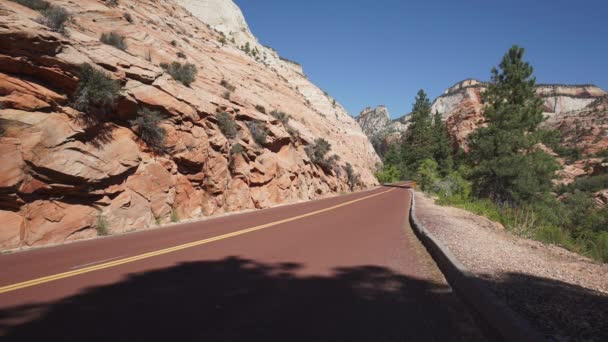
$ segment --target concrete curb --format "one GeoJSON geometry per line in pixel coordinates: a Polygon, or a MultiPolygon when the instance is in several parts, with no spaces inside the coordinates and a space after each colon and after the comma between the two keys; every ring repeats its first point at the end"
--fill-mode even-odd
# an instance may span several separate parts
{"type": "Polygon", "coordinates": [[[528,322],[523,319],[496,297],[480,280],[467,270],[465,266],[460,263],[449,250],[424,227],[415,215],[415,193],[410,188],[411,196],[410,223],[416,234],[433,258],[455,292],[474,313],[483,325],[491,340],[512,341],[522,342],[529,341],[542,341],[546,340],[541,333],[534,329],[528,322]]]}

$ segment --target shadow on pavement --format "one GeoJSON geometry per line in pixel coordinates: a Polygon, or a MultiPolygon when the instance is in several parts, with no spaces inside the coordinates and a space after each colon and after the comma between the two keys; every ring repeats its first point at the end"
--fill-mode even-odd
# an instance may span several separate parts
{"type": "Polygon", "coordinates": [[[593,341],[608,341],[608,295],[571,284],[551,279],[537,277],[525,274],[513,273],[502,274],[501,279],[482,279],[482,282],[510,307],[522,317],[530,322],[539,331],[552,340],[593,341]]]}
{"type": "Polygon", "coordinates": [[[235,257],[220,260],[179,264],[173,267],[136,274],[119,283],[87,289],[77,295],[55,302],[3,309],[0,313],[0,332],[10,341],[34,341],[40,339],[50,341],[283,341],[468,341],[481,339],[478,329],[447,286],[399,275],[386,268],[368,266],[337,269],[332,276],[299,276],[295,273],[302,265],[292,263],[266,264],[235,257]],[[7,323],[26,316],[27,322],[14,326],[7,323]]]}

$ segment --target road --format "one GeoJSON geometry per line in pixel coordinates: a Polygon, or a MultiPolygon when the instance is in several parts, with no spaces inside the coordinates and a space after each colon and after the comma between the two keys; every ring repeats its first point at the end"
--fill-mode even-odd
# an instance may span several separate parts
{"type": "Polygon", "coordinates": [[[117,236],[10,254],[0,256],[0,336],[9,341],[32,341],[43,338],[49,341],[191,341],[423,341],[484,340],[468,311],[449,288],[436,266],[413,234],[408,222],[410,195],[407,189],[397,186],[379,188],[359,193],[117,236]]]}

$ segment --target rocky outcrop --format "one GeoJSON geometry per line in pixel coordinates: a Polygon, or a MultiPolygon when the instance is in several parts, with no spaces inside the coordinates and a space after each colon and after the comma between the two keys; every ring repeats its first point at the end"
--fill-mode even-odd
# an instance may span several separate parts
{"type": "MultiPolygon", "coordinates": [[[[579,122],[579,129],[586,124],[582,122],[602,121],[606,119],[605,97],[608,93],[597,86],[589,85],[556,85],[538,84],[536,90],[537,94],[543,99],[545,116],[548,120],[543,124],[548,127],[560,129],[564,134],[567,141],[571,139],[577,126],[576,122],[579,122]]],[[[448,89],[432,103],[432,112],[438,111],[446,122],[455,146],[466,148],[466,137],[484,122],[483,111],[483,100],[481,95],[487,88],[487,83],[471,79],[467,79],[456,84],[448,89]]],[[[588,134],[599,141],[604,138],[601,133],[601,128],[597,128],[597,134],[588,134]]],[[[596,142],[597,148],[601,149],[603,145],[596,142]]],[[[604,137],[606,141],[608,144],[608,137],[604,137]]],[[[590,149],[586,152],[594,153],[590,149]]]]}
{"type": "Polygon", "coordinates": [[[339,104],[305,78],[301,68],[282,60],[276,53],[243,51],[239,43],[258,42],[249,31],[240,11],[231,1],[152,1],[122,0],[115,5],[108,1],[85,0],[76,2],[59,0],[52,3],[70,10],[73,18],[63,36],[39,23],[40,13],[10,1],[0,1],[0,151],[3,157],[0,172],[0,249],[58,243],[96,236],[100,233],[113,233],[147,228],[163,223],[239,210],[270,207],[277,204],[311,199],[351,190],[343,168],[346,163],[351,163],[361,180],[354,188],[364,188],[377,184],[371,171],[379,158],[357,124],[339,104]],[[80,63],[88,63],[120,82],[120,94],[113,108],[93,125],[86,119],[90,113],[76,111],[72,106],[73,94],[80,83],[80,63]],[[157,112],[163,117],[160,126],[167,133],[163,150],[154,149],[141,139],[131,121],[143,108],[157,112]],[[340,155],[340,163],[326,171],[310,161],[305,148],[321,136],[333,146],[330,154],[340,155]],[[197,76],[189,88],[175,81],[159,65],[173,61],[190,62],[198,68],[197,76]],[[124,51],[99,42],[100,35],[113,30],[126,37],[127,47],[124,51]],[[227,139],[220,129],[217,114],[226,112],[236,125],[236,137],[227,139]],[[267,135],[265,142],[255,142],[249,127],[253,120],[263,127],[267,135]],[[290,121],[285,123],[268,114],[274,109],[290,114],[290,121]],[[192,5],[204,9],[197,14],[192,5]]]}
{"type": "Polygon", "coordinates": [[[364,109],[355,119],[362,129],[365,134],[369,137],[371,137],[390,129],[391,121],[390,115],[386,107],[382,105],[373,108],[369,107],[364,109]]]}
{"type": "MultiPolygon", "coordinates": [[[[597,86],[591,85],[558,85],[538,84],[536,90],[537,94],[544,100],[545,127],[555,128],[561,131],[566,145],[572,147],[577,147],[587,154],[592,154],[602,150],[608,148],[608,108],[608,93],[597,86]]],[[[439,112],[446,123],[455,148],[467,149],[467,138],[473,131],[484,123],[482,94],[487,89],[488,83],[472,79],[466,79],[450,87],[432,102],[432,113],[439,112]]],[[[407,129],[408,115],[402,117],[389,123],[382,119],[367,119],[378,114],[374,111],[367,109],[361,113],[366,115],[357,119],[364,131],[371,138],[379,132],[389,130],[404,133],[407,129]]]]}

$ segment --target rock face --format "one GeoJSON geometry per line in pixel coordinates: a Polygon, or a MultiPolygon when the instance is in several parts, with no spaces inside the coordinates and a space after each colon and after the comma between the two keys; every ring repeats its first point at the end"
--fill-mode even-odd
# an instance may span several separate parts
{"type": "MultiPolygon", "coordinates": [[[[608,147],[608,93],[597,86],[591,85],[553,85],[539,84],[536,89],[537,93],[544,101],[545,126],[562,131],[566,146],[582,148],[583,152],[591,154],[604,149],[608,147]]],[[[487,88],[488,83],[483,82],[473,79],[466,79],[450,87],[432,102],[432,112],[439,112],[446,123],[455,148],[461,147],[467,149],[466,141],[470,133],[484,123],[482,94],[487,88]]],[[[364,120],[360,116],[357,120],[370,139],[383,131],[406,132],[408,124],[408,114],[399,119],[388,122],[382,119],[369,120],[369,116],[375,117],[374,111],[366,109],[364,120]]]]}
{"type": "MultiPolygon", "coordinates": [[[[606,120],[605,97],[608,93],[597,86],[589,85],[554,85],[538,84],[536,90],[537,94],[544,100],[544,113],[547,120],[544,124],[546,127],[559,128],[565,135],[566,140],[569,140],[572,134],[566,127],[575,128],[574,121],[587,122],[606,120]]],[[[432,103],[432,112],[439,111],[446,122],[455,145],[466,149],[466,137],[484,122],[482,93],[487,89],[487,83],[472,79],[467,79],[456,84],[448,89],[432,103]]],[[[593,138],[608,138],[596,133],[593,138]]]]}
{"type": "Polygon", "coordinates": [[[394,120],[391,119],[388,109],[384,106],[381,105],[372,109],[368,107],[361,112],[355,119],[361,127],[363,131],[369,138],[376,150],[380,154],[386,152],[387,146],[396,142],[400,139],[401,135],[406,131],[410,124],[407,116],[394,120]]]}
{"type": "Polygon", "coordinates": [[[1,0],[0,8],[0,149],[3,159],[0,170],[0,249],[42,245],[92,237],[98,234],[142,229],[178,219],[187,219],[245,209],[264,208],[281,203],[312,199],[339,192],[369,187],[377,183],[371,171],[379,159],[360,127],[338,103],[305,78],[301,66],[281,59],[272,49],[260,47],[248,29],[240,11],[230,0],[200,1],[150,1],[122,0],[115,5],[108,1],[52,1],[71,12],[73,19],[67,26],[65,35],[54,32],[39,22],[40,13],[13,2],[1,0]],[[72,108],[72,97],[80,82],[79,65],[86,62],[120,82],[120,95],[113,109],[94,127],[87,123],[87,114],[72,108]],[[167,133],[164,149],[157,152],[140,139],[131,122],[142,108],[159,112],[164,117],[160,125],[167,133]],[[330,153],[341,156],[340,163],[328,171],[309,161],[305,148],[321,136],[333,146],[330,153]],[[188,62],[197,66],[197,76],[189,88],[175,81],[158,65],[175,61],[188,62]],[[114,31],[126,37],[127,48],[123,51],[99,41],[100,34],[114,31]],[[236,125],[236,138],[229,139],[220,131],[217,114],[226,112],[236,125]],[[256,143],[249,127],[255,121],[268,133],[265,141],[256,143]],[[344,166],[348,161],[362,180],[353,186],[348,184],[344,166]],[[289,114],[291,119],[285,123],[268,114],[275,109],[289,114]],[[247,42],[251,42],[248,52],[240,48],[247,42]]]}

